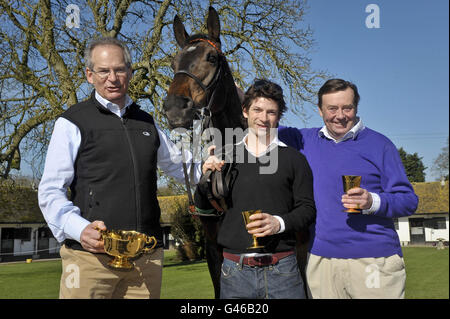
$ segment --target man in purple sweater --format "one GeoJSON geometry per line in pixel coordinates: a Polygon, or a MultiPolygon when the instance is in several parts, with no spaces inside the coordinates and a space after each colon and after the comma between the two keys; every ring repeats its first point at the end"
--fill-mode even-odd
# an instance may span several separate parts
{"type": "Polygon", "coordinates": [[[314,194],[317,211],[316,223],[311,230],[311,240],[306,273],[309,296],[313,298],[404,298],[406,276],[400,243],[392,219],[413,214],[417,208],[418,200],[408,179],[396,148],[388,138],[364,126],[357,114],[359,96],[357,88],[353,83],[340,79],[328,80],[320,89],[318,95],[319,112],[325,124],[322,128],[302,129],[279,127],[279,139],[301,151],[306,157],[313,172],[314,194]],[[341,175],[358,175],[362,177],[360,187],[354,188],[344,193],[341,175]],[[344,213],[347,208],[362,208],[362,213],[344,213]]]}

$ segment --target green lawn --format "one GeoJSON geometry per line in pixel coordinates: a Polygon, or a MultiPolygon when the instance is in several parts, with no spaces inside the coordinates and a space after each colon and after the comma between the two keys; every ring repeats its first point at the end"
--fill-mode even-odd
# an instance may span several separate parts
{"type": "MultiPolygon", "coordinates": [[[[58,298],[59,292],[59,284],[61,272],[61,262],[57,260],[55,261],[37,261],[30,264],[22,263],[4,264],[0,264],[0,299],[18,299],[27,298],[51,299],[58,298]]],[[[205,299],[214,297],[213,287],[209,276],[206,261],[194,262],[179,262],[175,256],[175,251],[165,251],[162,288],[161,298],[170,299],[205,299]]]]}
{"type": "Polygon", "coordinates": [[[51,299],[58,298],[59,290],[59,282],[61,274],[61,261],[41,261],[28,264],[24,263],[18,263],[2,265],[0,263],[0,298],[17,299],[32,299],[36,298],[43,299],[51,299]]]}
{"type": "Polygon", "coordinates": [[[205,261],[197,262],[187,262],[181,263],[177,260],[173,251],[167,252],[166,250],[165,255],[163,271],[163,277],[161,293],[161,298],[168,299],[205,299],[214,298],[214,294],[213,287],[205,261]]]}
{"type": "Polygon", "coordinates": [[[406,268],[407,278],[406,285],[405,298],[410,299],[449,299],[449,249],[439,250],[435,248],[425,247],[402,247],[403,251],[406,268]]]}
{"type": "MultiPolygon", "coordinates": [[[[439,250],[434,248],[418,247],[403,247],[407,273],[406,294],[407,299],[427,298],[449,298],[449,249],[439,250]]],[[[24,263],[0,264],[0,299],[43,298],[58,298],[59,281],[61,272],[61,261],[41,261],[28,264],[24,263]]],[[[162,294],[160,298],[171,299],[202,299],[213,298],[213,289],[207,268],[206,262],[180,262],[176,259],[174,251],[166,251],[163,272],[162,294]]]]}

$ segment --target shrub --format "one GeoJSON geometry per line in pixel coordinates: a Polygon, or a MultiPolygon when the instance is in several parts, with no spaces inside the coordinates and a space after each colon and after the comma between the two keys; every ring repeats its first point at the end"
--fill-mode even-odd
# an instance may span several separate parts
{"type": "Polygon", "coordinates": [[[162,214],[162,218],[171,223],[171,233],[179,244],[177,247],[177,253],[180,259],[184,260],[192,260],[203,259],[205,256],[204,246],[205,242],[204,235],[201,223],[199,219],[189,214],[188,209],[189,205],[187,196],[168,196],[158,197],[162,214]]]}

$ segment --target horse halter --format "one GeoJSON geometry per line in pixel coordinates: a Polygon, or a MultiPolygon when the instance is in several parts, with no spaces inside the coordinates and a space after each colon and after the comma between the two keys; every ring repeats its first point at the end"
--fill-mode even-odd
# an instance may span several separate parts
{"type": "MultiPolygon", "coordinates": [[[[200,38],[191,41],[188,43],[193,43],[202,41],[207,43],[213,47],[219,54],[219,58],[218,65],[213,78],[207,86],[196,76],[187,70],[180,70],[175,73],[174,77],[179,74],[186,75],[194,80],[202,89],[206,95],[206,104],[204,107],[200,108],[198,114],[201,121],[201,131],[203,131],[204,127],[211,127],[212,123],[211,119],[212,113],[211,109],[217,87],[217,85],[222,73],[223,53],[211,40],[200,38]],[[212,88],[213,90],[209,97],[208,92],[212,88]]],[[[189,212],[196,215],[196,211],[192,194],[189,179],[193,180],[194,176],[193,164],[191,167],[190,173],[188,173],[184,155],[184,150],[182,150],[183,162],[183,168],[189,203],[189,212]]],[[[216,200],[210,200],[214,207],[223,214],[223,208],[214,201],[216,200]]]]}
{"type": "MultiPolygon", "coordinates": [[[[203,83],[197,76],[190,72],[186,70],[180,70],[175,73],[174,77],[180,74],[186,75],[194,80],[202,89],[206,95],[206,105],[200,109],[200,114],[202,118],[206,110],[209,114],[210,117],[212,113],[211,106],[212,108],[212,102],[214,99],[217,84],[221,76],[222,72],[222,61],[223,54],[219,47],[211,41],[203,38],[195,39],[188,43],[205,42],[214,48],[219,54],[218,66],[217,67],[213,78],[207,86],[203,84],[203,83]],[[209,97],[208,95],[208,91],[213,87],[213,91],[209,97]]],[[[204,120],[203,118],[200,119],[204,120]]]]}

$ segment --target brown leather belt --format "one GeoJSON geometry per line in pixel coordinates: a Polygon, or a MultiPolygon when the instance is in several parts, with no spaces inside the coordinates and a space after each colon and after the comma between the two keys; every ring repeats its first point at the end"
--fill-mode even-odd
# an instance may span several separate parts
{"type": "MultiPolygon", "coordinates": [[[[288,252],[283,252],[266,255],[261,256],[249,257],[244,257],[242,260],[242,265],[247,265],[253,267],[258,267],[274,265],[281,259],[294,254],[294,251],[286,251],[288,252]]],[[[223,257],[237,263],[241,263],[241,255],[231,254],[232,253],[223,252],[223,257]]]]}

